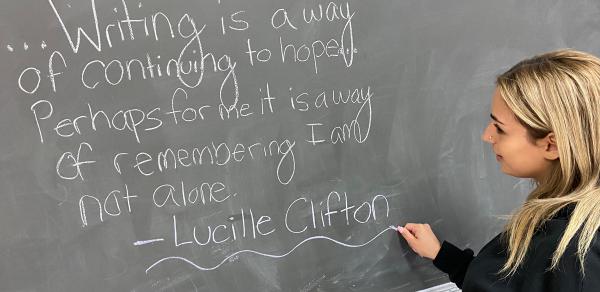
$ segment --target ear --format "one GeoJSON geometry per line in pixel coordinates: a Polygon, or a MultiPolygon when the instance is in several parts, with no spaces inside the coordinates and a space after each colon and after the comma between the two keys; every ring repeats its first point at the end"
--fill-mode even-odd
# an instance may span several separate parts
{"type": "Polygon", "coordinates": [[[555,135],[552,131],[550,133],[540,140],[541,144],[539,145],[543,147],[544,154],[543,152],[544,159],[545,158],[549,160],[555,160],[559,159],[559,154],[555,135]]]}

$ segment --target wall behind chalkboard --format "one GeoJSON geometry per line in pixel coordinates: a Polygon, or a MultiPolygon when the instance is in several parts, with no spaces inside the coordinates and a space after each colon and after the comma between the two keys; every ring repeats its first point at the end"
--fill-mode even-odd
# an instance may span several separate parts
{"type": "Polygon", "coordinates": [[[522,58],[551,49],[570,47],[600,53],[600,3],[589,1],[294,1],[234,0],[114,1],[23,0],[3,4],[0,18],[0,291],[412,291],[447,281],[446,277],[408,249],[389,226],[409,222],[429,222],[440,237],[477,250],[502,228],[499,217],[517,207],[530,187],[529,183],[501,175],[488,147],[478,139],[485,124],[495,76],[522,58]]]}

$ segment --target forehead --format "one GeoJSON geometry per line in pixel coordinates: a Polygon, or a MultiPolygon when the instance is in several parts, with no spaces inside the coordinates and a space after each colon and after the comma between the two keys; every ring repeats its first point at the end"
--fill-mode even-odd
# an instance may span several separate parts
{"type": "Polygon", "coordinates": [[[492,97],[491,114],[495,116],[501,122],[505,124],[510,124],[514,122],[517,122],[512,112],[502,97],[498,88],[496,88],[492,97]]]}

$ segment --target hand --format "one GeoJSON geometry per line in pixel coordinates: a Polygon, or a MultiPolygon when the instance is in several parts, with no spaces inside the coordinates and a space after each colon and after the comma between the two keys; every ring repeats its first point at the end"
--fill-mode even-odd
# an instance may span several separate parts
{"type": "Polygon", "coordinates": [[[397,230],[402,235],[414,252],[423,257],[428,258],[432,260],[436,257],[438,253],[441,248],[441,244],[433,232],[429,224],[423,224],[407,223],[404,227],[398,226],[397,230]]]}

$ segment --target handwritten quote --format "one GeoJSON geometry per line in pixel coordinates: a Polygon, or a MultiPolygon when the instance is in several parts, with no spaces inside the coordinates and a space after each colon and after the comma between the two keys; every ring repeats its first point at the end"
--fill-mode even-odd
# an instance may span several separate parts
{"type": "Polygon", "coordinates": [[[47,49],[47,63],[23,68],[15,78],[22,95],[32,97],[29,120],[40,145],[61,145],[53,161],[57,181],[65,185],[86,185],[102,178],[127,176],[151,186],[152,192],[142,192],[126,182],[100,192],[77,192],[77,218],[82,230],[150,208],[163,211],[169,225],[158,228],[150,238],[138,238],[130,244],[138,249],[161,244],[177,248],[184,246],[207,247],[242,241],[269,240],[282,233],[300,236],[300,241],[275,253],[251,249],[237,250],[211,263],[201,263],[182,256],[158,257],[146,270],[146,274],[166,261],[182,261],[200,270],[213,270],[245,253],[277,258],[287,256],[301,245],[314,240],[326,240],[345,247],[359,247],[367,245],[392,228],[385,223],[390,216],[390,204],[386,194],[353,194],[341,189],[331,189],[318,198],[300,193],[287,200],[284,208],[268,214],[247,204],[253,194],[234,187],[235,175],[190,180],[187,176],[205,172],[220,173],[237,165],[251,168],[252,163],[270,161],[273,169],[255,171],[272,173],[272,181],[284,188],[294,182],[301,165],[298,152],[299,146],[316,148],[326,145],[361,145],[369,139],[374,119],[372,103],[376,100],[376,89],[370,84],[327,87],[295,83],[292,76],[286,84],[286,68],[294,68],[316,81],[334,65],[338,72],[350,72],[356,65],[360,50],[352,25],[359,15],[348,2],[323,2],[304,7],[270,7],[266,18],[257,17],[244,9],[234,10],[222,0],[214,0],[219,14],[198,18],[193,11],[181,13],[124,0],[110,10],[100,10],[95,0],[82,6],[84,18],[70,21],[72,5],[48,0],[48,7],[63,38],[64,50],[47,49]],[[243,134],[243,140],[233,131],[226,140],[206,129],[254,124],[265,120],[279,123],[286,112],[301,116],[305,119],[289,121],[302,132],[303,138],[271,130],[243,134]],[[348,226],[373,223],[385,227],[368,241],[355,243],[325,235],[336,223],[348,226]],[[175,209],[182,208],[193,212],[208,206],[228,212],[227,222],[187,222],[175,209]],[[162,89],[169,88],[168,95],[150,99],[130,94],[132,87],[157,85],[162,89]],[[332,124],[319,117],[336,108],[349,112],[340,123],[332,124]],[[257,75],[249,76],[240,72],[274,69],[279,76],[275,82],[257,75]],[[156,144],[155,140],[175,131],[192,138],[181,144],[175,139],[156,144]],[[275,34],[276,43],[262,41],[257,26],[268,27],[268,34],[275,34]],[[222,40],[237,42],[237,46],[225,48],[218,43],[222,40]],[[308,33],[316,28],[332,32],[327,34],[308,33]],[[110,93],[102,98],[85,98],[81,96],[110,93]],[[138,205],[144,199],[152,204],[138,205]],[[124,149],[118,141],[128,143],[124,149]],[[105,144],[116,136],[116,142],[105,144]]]}

